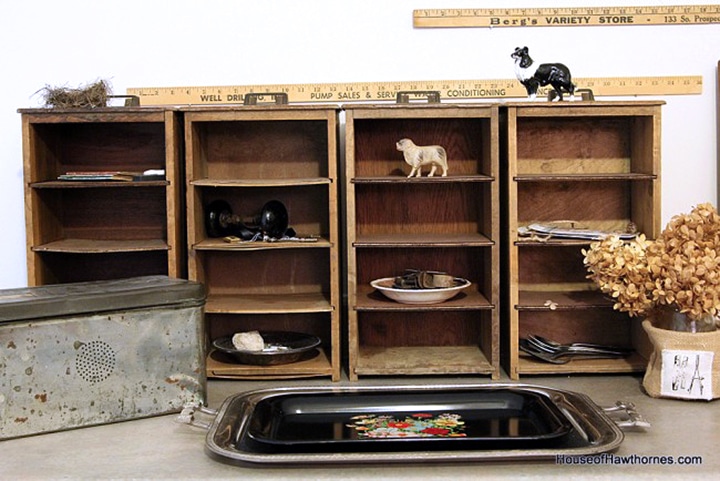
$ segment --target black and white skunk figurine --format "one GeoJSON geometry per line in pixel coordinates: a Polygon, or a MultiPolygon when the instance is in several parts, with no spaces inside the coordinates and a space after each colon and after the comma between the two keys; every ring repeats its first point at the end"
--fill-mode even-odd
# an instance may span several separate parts
{"type": "Polygon", "coordinates": [[[559,100],[563,100],[563,91],[570,94],[571,100],[574,96],[575,86],[572,82],[570,71],[566,66],[560,63],[549,63],[536,65],[529,55],[527,47],[518,48],[510,55],[515,61],[515,71],[517,78],[525,87],[530,99],[535,99],[537,94],[538,88],[550,84],[558,94],[559,100]]]}

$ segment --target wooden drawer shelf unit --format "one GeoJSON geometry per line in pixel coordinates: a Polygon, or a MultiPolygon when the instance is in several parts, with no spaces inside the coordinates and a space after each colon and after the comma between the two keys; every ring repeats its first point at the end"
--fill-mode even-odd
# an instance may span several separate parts
{"type": "Polygon", "coordinates": [[[184,108],[187,186],[189,279],[205,284],[207,294],[205,314],[209,344],[218,337],[251,330],[307,332],[321,338],[323,345],[314,359],[273,366],[253,366],[228,362],[209,348],[207,371],[209,377],[244,379],[271,379],[328,376],[334,381],[340,380],[340,308],[337,173],[337,152],[338,108],[326,106],[261,106],[249,107],[184,108]],[[259,215],[266,201],[279,200],[287,207],[290,225],[300,237],[317,237],[317,242],[253,242],[229,243],[220,238],[208,237],[205,226],[205,206],[216,200],[227,201],[234,213],[244,218],[259,215]]]}
{"type": "Polygon", "coordinates": [[[363,375],[420,375],[481,374],[499,378],[499,179],[499,124],[497,107],[488,105],[413,104],[409,105],[358,105],[346,107],[346,170],[345,174],[349,368],[348,376],[352,381],[363,375]],[[444,271],[470,280],[473,284],[466,292],[444,303],[427,306],[412,306],[391,301],[370,287],[371,280],[402,274],[406,268],[444,271]],[[410,138],[418,145],[439,144],[447,149],[449,169],[448,177],[427,177],[428,167],[421,178],[406,179],[410,169],[394,144],[402,138],[410,138]]]}
{"type": "Polygon", "coordinates": [[[90,109],[21,109],[23,136],[28,282],[30,286],[152,275],[185,276],[184,220],[181,192],[181,134],[179,117],[175,111],[159,108],[98,108],[90,109]],[[126,171],[141,172],[149,169],[165,169],[165,180],[141,181],[59,181],[58,176],[71,171],[126,171]]]}
{"type": "Polygon", "coordinates": [[[661,218],[660,189],[661,102],[595,102],[591,104],[563,102],[539,106],[527,103],[507,105],[503,123],[506,134],[507,171],[505,201],[508,211],[503,271],[507,274],[505,285],[503,335],[508,342],[504,362],[510,378],[515,379],[524,374],[602,373],[643,371],[648,363],[643,355],[645,342],[636,320],[612,309],[612,302],[605,298],[586,277],[581,249],[589,247],[589,242],[555,239],[541,241],[518,237],[518,228],[535,222],[572,221],[591,229],[624,230],[631,222],[651,240],[659,234],[661,218]],[[620,360],[573,360],[567,364],[557,365],[534,360],[518,350],[519,339],[533,333],[562,342],[593,342],[635,347],[637,353],[620,360]]]}

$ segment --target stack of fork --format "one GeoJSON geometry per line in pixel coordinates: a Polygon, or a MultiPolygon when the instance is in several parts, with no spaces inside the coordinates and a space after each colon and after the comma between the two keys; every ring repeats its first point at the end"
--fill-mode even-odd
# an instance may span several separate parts
{"type": "Polygon", "coordinates": [[[536,335],[531,334],[526,338],[520,339],[519,347],[524,352],[538,359],[555,364],[564,364],[575,358],[616,358],[625,357],[632,353],[634,349],[615,346],[610,346],[598,344],[577,342],[568,344],[561,344],[536,335]]]}

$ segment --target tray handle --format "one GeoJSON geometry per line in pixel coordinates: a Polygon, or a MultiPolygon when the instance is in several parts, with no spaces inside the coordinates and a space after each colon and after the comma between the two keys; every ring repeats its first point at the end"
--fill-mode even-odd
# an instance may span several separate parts
{"type": "Polygon", "coordinates": [[[608,414],[611,418],[615,417],[619,417],[619,419],[612,419],[620,428],[626,428],[637,427],[646,429],[651,427],[651,425],[637,410],[635,405],[630,402],[617,401],[614,406],[602,408],[604,412],[608,414]],[[612,416],[616,414],[618,416],[612,416]]]}
{"type": "Polygon", "coordinates": [[[212,421],[217,417],[218,411],[201,405],[197,403],[186,403],[182,410],[176,419],[176,422],[200,428],[205,430],[209,430],[212,424],[212,421]],[[203,416],[210,418],[209,420],[203,419],[203,416]],[[198,416],[199,413],[202,416],[198,416]]]}

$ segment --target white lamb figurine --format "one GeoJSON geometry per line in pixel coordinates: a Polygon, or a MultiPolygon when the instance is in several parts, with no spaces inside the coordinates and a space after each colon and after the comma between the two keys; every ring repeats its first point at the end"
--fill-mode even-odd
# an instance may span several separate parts
{"type": "Polygon", "coordinates": [[[422,174],[422,166],[428,165],[432,166],[430,171],[428,177],[434,176],[438,166],[442,168],[442,176],[445,177],[448,171],[446,150],[442,147],[437,145],[425,146],[418,146],[414,144],[412,140],[406,138],[399,140],[396,144],[397,151],[402,151],[405,161],[413,168],[407,178],[415,176],[419,178],[422,174]]]}

